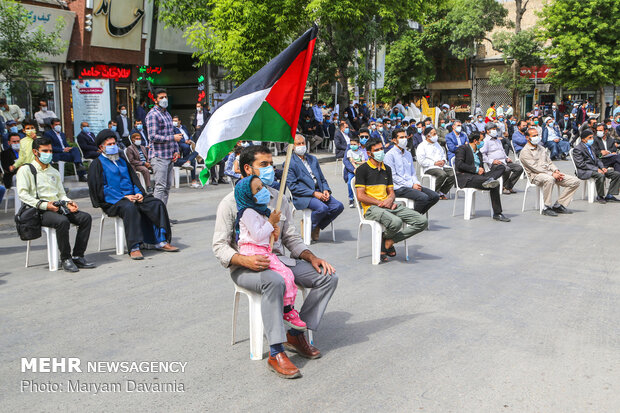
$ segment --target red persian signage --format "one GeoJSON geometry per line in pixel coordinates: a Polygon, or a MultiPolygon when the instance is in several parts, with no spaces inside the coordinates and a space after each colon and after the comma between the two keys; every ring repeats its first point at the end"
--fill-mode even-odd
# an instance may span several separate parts
{"type": "Polygon", "coordinates": [[[539,79],[546,78],[549,71],[549,67],[547,65],[543,65],[539,67],[522,67],[520,70],[520,75],[523,77],[528,77],[531,79],[537,78],[539,79]]]}
{"type": "Polygon", "coordinates": [[[129,79],[131,76],[131,69],[126,69],[111,65],[107,65],[99,64],[101,65],[96,65],[82,69],[79,75],[79,78],[94,78],[113,79],[117,81],[120,79],[129,79]]]}

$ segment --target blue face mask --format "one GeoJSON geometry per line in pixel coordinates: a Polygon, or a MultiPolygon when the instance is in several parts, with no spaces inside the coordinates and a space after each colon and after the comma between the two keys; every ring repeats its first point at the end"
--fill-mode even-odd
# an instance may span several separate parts
{"type": "Polygon", "coordinates": [[[477,149],[481,149],[484,145],[484,142],[480,142],[476,144],[477,149]]]}
{"type": "Polygon", "coordinates": [[[271,198],[270,192],[264,187],[254,195],[254,196],[256,203],[260,205],[268,205],[269,202],[271,198]]]}
{"type": "Polygon", "coordinates": [[[350,130],[348,127],[344,129],[344,133],[348,134],[350,130]]]}
{"type": "Polygon", "coordinates": [[[136,125],[136,129],[138,130],[142,130],[143,129],[143,125],[139,124],[140,125],[136,125]]]}
{"type": "Polygon", "coordinates": [[[118,154],[119,150],[118,146],[116,144],[114,145],[110,145],[105,147],[105,150],[106,154],[111,155],[113,155],[118,154]]]}
{"type": "Polygon", "coordinates": [[[275,172],[273,166],[270,165],[265,167],[259,168],[259,177],[263,183],[265,185],[270,186],[273,184],[275,177],[275,172]]]}
{"type": "Polygon", "coordinates": [[[13,126],[9,128],[9,132],[12,133],[16,133],[18,132],[18,128],[15,126],[13,126]]]}
{"type": "Polygon", "coordinates": [[[368,139],[369,138],[361,138],[360,141],[361,144],[364,145],[367,143],[368,139]]]}
{"type": "Polygon", "coordinates": [[[44,164],[48,164],[51,163],[53,157],[53,153],[39,153],[39,161],[44,164]]]}
{"type": "Polygon", "coordinates": [[[89,127],[85,127],[82,129],[84,131],[82,132],[89,133],[90,131],[89,127]]]}
{"type": "Polygon", "coordinates": [[[378,150],[380,151],[373,152],[373,158],[378,162],[383,162],[383,160],[385,156],[384,150],[378,150]]]}
{"type": "Polygon", "coordinates": [[[423,132],[422,128],[416,128],[417,132],[421,134],[423,132]]]}
{"type": "Polygon", "coordinates": [[[591,146],[593,145],[594,141],[595,140],[591,139],[587,141],[586,140],[586,145],[591,146]]]}
{"type": "Polygon", "coordinates": [[[358,150],[359,146],[357,145],[350,145],[351,150],[356,151],[358,150]]]}
{"type": "Polygon", "coordinates": [[[117,126],[111,126],[110,129],[112,132],[116,132],[117,128],[117,126]]]}

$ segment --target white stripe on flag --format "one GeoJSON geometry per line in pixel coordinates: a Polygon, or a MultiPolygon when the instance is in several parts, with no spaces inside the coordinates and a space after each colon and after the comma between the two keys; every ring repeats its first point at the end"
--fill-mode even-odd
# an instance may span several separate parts
{"type": "Polygon", "coordinates": [[[212,146],[224,141],[236,139],[240,137],[247,128],[271,89],[261,90],[235,99],[226,103],[214,112],[201,134],[196,146],[196,150],[204,160],[206,159],[209,150],[212,146]]]}

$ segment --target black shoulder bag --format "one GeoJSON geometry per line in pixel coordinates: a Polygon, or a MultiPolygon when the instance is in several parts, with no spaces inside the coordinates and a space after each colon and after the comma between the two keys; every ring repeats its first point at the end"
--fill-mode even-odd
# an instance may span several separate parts
{"type": "MultiPolygon", "coordinates": [[[[37,239],[41,237],[41,216],[38,207],[42,201],[40,199],[36,207],[33,207],[24,203],[22,205],[15,217],[16,228],[21,240],[25,241],[37,239]]],[[[36,197],[39,200],[37,183],[37,173],[35,168],[32,164],[28,164],[34,178],[36,197]]]]}

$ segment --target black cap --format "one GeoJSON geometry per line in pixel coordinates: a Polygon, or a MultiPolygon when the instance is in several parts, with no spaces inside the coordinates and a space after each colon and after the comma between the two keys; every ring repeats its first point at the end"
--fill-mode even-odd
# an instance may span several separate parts
{"type": "Polygon", "coordinates": [[[95,145],[98,147],[106,140],[110,138],[114,138],[116,141],[116,135],[112,130],[108,129],[102,129],[97,135],[95,141],[95,145]]]}
{"type": "Polygon", "coordinates": [[[589,129],[585,129],[581,132],[580,137],[582,139],[587,138],[594,135],[593,131],[589,129]]]}

